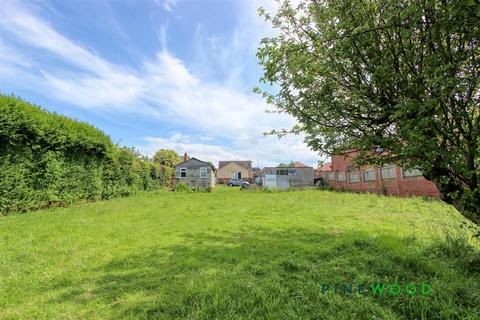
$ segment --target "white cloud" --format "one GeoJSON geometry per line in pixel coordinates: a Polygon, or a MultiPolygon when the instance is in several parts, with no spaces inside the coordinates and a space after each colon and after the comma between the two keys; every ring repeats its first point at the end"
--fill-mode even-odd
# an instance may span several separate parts
{"type": "Polygon", "coordinates": [[[177,1],[178,0],[154,0],[154,1],[158,6],[163,7],[166,11],[171,12],[173,11],[173,7],[176,5],[177,1]]]}
{"type": "MultiPolygon", "coordinates": [[[[264,138],[262,133],[273,128],[288,127],[295,123],[293,119],[284,115],[265,114],[264,110],[270,107],[261,98],[250,93],[250,84],[242,83],[241,74],[248,72],[246,56],[253,55],[260,38],[271,31],[256,15],[257,5],[246,1],[241,21],[232,38],[226,41],[198,33],[198,55],[207,57],[208,50],[216,50],[211,55],[221,57],[213,62],[221,66],[228,79],[225,83],[211,80],[207,81],[166,49],[166,30],[162,27],[161,31],[162,47],[157,56],[142,62],[135,70],[111,63],[92,50],[63,36],[45,21],[35,15],[27,8],[15,2],[7,2],[0,16],[1,30],[15,36],[17,42],[40,50],[69,65],[70,69],[47,67],[33,57],[26,59],[25,54],[18,54],[19,51],[0,43],[0,70],[4,79],[19,84],[23,81],[40,94],[48,94],[53,98],[71,103],[98,113],[119,112],[127,114],[136,114],[188,126],[189,131],[206,132],[202,138],[175,134],[169,137],[148,137],[139,149],[148,153],[160,148],[172,148],[181,153],[187,152],[207,160],[216,161],[221,159],[244,158],[255,159],[258,151],[265,164],[272,165],[280,161],[299,160],[313,164],[317,156],[307,148],[300,137],[287,137],[279,141],[273,137],[264,138]],[[213,144],[217,137],[231,141],[228,147],[213,144]],[[209,39],[210,47],[204,47],[205,37],[209,39]]],[[[171,9],[177,1],[165,1],[160,3],[171,9]]]]}
{"type": "Polygon", "coordinates": [[[151,156],[160,149],[165,148],[174,150],[182,156],[185,152],[192,156],[205,161],[210,161],[217,166],[219,160],[243,160],[248,159],[254,161],[254,166],[258,166],[256,162],[258,157],[260,167],[269,166],[275,166],[280,162],[299,161],[312,166],[316,166],[318,155],[315,153],[305,148],[302,142],[302,137],[298,136],[288,136],[278,140],[278,138],[270,136],[264,137],[259,137],[256,144],[251,144],[247,141],[235,141],[231,146],[223,146],[206,143],[197,137],[193,137],[186,135],[177,133],[165,138],[161,137],[144,137],[145,143],[139,146],[139,150],[143,153],[151,156]]]}
{"type": "Polygon", "coordinates": [[[158,150],[163,148],[175,150],[178,154],[182,155],[186,152],[190,155],[206,161],[211,161],[215,164],[221,159],[235,159],[242,158],[238,151],[232,150],[231,148],[209,144],[192,142],[190,138],[184,136],[174,135],[168,138],[150,137],[145,137],[146,144],[139,148],[142,152],[150,156],[151,156],[158,150]]]}
{"type": "Polygon", "coordinates": [[[83,71],[75,73],[48,69],[33,58],[25,59],[24,55],[17,55],[18,50],[0,56],[0,68],[14,67],[20,71],[35,71],[41,75],[37,79],[37,90],[48,93],[58,99],[70,102],[86,108],[105,106],[116,108],[130,104],[142,94],[143,88],[143,81],[134,74],[119,66],[110,63],[86,48],[61,35],[46,22],[36,17],[15,2],[8,2],[4,4],[3,13],[0,17],[2,33],[7,32],[16,37],[16,41],[28,46],[42,50],[73,67],[83,71]],[[24,61],[31,61],[27,67],[24,61]]]}
{"type": "Polygon", "coordinates": [[[53,29],[49,24],[36,17],[15,4],[15,2],[5,2],[1,18],[2,26],[3,31],[7,31],[18,37],[19,40],[34,47],[46,50],[54,54],[59,58],[78,67],[95,74],[110,74],[119,71],[112,65],[80,45],[66,38],[53,29]]]}

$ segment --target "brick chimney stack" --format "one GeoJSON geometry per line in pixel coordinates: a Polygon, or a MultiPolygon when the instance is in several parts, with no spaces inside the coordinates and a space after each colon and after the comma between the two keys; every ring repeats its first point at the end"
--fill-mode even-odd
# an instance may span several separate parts
{"type": "Polygon", "coordinates": [[[190,158],[186,152],[185,151],[183,158],[184,161],[186,161],[190,159],[190,158]]]}

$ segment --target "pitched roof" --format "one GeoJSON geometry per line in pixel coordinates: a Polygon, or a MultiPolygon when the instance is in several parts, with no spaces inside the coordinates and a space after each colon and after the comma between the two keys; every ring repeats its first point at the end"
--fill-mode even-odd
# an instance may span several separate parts
{"type": "Polygon", "coordinates": [[[248,160],[241,160],[243,161],[238,160],[234,160],[232,161],[219,161],[219,164],[218,169],[220,169],[230,163],[234,163],[239,165],[249,170],[252,169],[252,161],[248,160]]]}
{"type": "Polygon", "coordinates": [[[179,166],[183,164],[192,160],[195,160],[208,165],[212,167],[211,168],[215,171],[216,171],[215,165],[214,167],[213,165],[209,163],[198,159],[194,157],[189,157],[189,159],[177,164],[177,165],[173,166],[175,167],[179,166]]]}
{"type": "Polygon", "coordinates": [[[297,161],[298,162],[294,162],[293,167],[297,168],[301,168],[310,167],[306,165],[297,161]]]}
{"type": "Polygon", "coordinates": [[[286,165],[271,167],[266,167],[269,168],[277,168],[281,169],[298,168],[313,168],[310,166],[308,166],[302,163],[298,162],[294,162],[294,163],[286,165]]]}
{"type": "Polygon", "coordinates": [[[318,171],[331,171],[332,169],[332,163],[330,162],[328,162],[321,166],[322,167],[317,168],[318,171]]]}

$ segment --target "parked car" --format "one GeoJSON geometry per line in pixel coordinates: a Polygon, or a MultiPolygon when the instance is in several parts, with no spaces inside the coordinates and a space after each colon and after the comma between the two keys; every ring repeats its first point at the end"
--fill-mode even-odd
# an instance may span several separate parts
{"type": "Polygon", "coordinates": [[[228,179],[227,185],[231,187],[234,186],[248,186],[250,183],[247,181],[240,179],[230,179],[229,181],[228,179]]]}

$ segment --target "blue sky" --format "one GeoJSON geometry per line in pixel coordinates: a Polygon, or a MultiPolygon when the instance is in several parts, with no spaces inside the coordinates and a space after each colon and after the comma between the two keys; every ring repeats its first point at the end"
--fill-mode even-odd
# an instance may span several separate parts
{"type": "Polygon", "coordinates": [[[290,127],[295,121],[286,115],[264,113],[266,109],[272,109],[258,95],[251,93],[263,73],[255,55],[260,39],[275,32],[256,14],[259,5],[274,11],[274,1],[194,0],[123,0],[107,1],[95,0],[21,1],[3,1],[0,13],[0,90],[4,93],[12,93],[47,109],[93,124],[122,145],[134,146],[147,155],[151,155],[160,148],[167,148],[216,163],[220,160],[249,159],[256,165],[257,153],[260,167],[293,160],[316,166],[318,155],[305,145],[301,136],[290,136],[280,139],[263,136],[263,132],[276,128],[290,127]]]}

